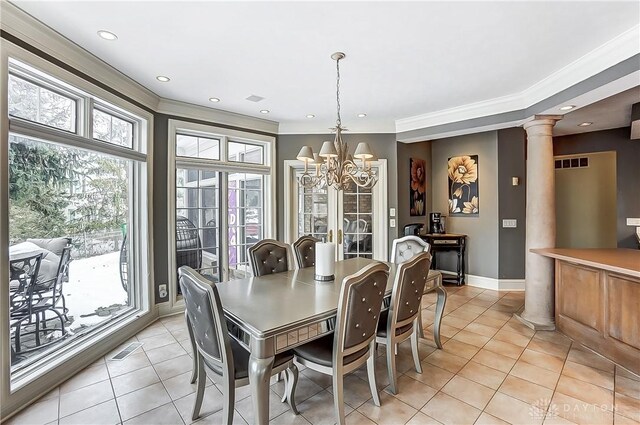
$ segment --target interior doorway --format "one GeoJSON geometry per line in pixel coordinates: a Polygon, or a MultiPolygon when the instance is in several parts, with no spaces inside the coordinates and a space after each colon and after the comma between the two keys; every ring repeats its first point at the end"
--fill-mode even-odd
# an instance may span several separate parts
{"type": "Polygon", "coordinates": [[[617,213],[616,151],[561,156],[555,156],[556,214],[556,246],[560,248],[617,248],[617,232],[616,227],[617,213]]]}

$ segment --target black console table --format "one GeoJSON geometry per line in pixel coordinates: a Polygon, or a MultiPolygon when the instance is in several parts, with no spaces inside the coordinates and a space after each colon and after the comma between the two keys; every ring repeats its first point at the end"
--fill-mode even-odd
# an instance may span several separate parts
{"type": "Polygon", "coordinates": [[[457,251],[457,272],[456,276],[447,278],[445,273],[442,280],[456,283],[459,286],[464,285],[465,281],[465,259],[466,235],[460,234],[450,234],[444,233],[442,234],[430,234],[420,235],[421,238],[430,244],[430,250],[432,254],[432,258],[431,269],[437,269],[437,252],[446,251],[457,251]]]}

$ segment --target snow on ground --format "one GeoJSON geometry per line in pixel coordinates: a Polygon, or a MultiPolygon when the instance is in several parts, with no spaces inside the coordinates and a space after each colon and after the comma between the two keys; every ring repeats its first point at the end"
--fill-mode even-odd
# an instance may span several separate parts
{"type": "Polygon", "coordinates": [[[66,305],[69,310],[68,315],[73,317],[72,330],[76,330],[83,326],[91,326],[109,319],[110,315],[104,316],[92,315],[99,307],[108,307],[115,304],[127,306],[127,294],[123,288],[121,282],[119,268],[120,252],[106,254],[80,259],[73,259],[69,266],[69,281],[63,284],[63,292],[65,296],[66,305]],[[91,315],[86,317],[83,315],[91,315]]]}

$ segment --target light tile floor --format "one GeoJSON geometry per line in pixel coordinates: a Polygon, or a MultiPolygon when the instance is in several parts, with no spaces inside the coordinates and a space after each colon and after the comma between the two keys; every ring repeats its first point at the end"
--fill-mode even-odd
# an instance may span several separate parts
{"type": "MultiPolygon", "coordinates": [[[[398,352],[399,394],[394,396],[387,391],[386,362],[381,348],[376,362],[378,385],[381,390],[382,408],[372,403],[364,369],[354,372],[345,380],[345,399],[348,424],[572,424],[640,424],[640,378],[556,332],[535,332],[521,324],[511,315],[523,305],[524,293],[498,292],[470,287],[447,287],[448,297],[442,329],[444,350],[437,350],[432,340],[435,293],[424,297],[423,319],[427,340],[421,341],[422,374],[415,373],[409,345],[401,345],[398,352]]],[[[110,361],[111,353],[76,375],[12,419],[8,424],[190,424],[195,388],[189,381],[191,370],[191,352],[183,315],[161,318],[132,339],[145,343],[143,347],[123,361],[110,361]]],[[[284,384],[273,382],[271,389],[270,417],[272,424],[334,424],[331,378],[302,368],[295,397],[301,414],[295,417],[280,400],[284,384]]],[[[216,385],[208,383],[199,423],[221,423],[222,396],[216,385]]],[[[253,423],[251,400],[248,387],[237,389],[234,423],[253,423]]]]}

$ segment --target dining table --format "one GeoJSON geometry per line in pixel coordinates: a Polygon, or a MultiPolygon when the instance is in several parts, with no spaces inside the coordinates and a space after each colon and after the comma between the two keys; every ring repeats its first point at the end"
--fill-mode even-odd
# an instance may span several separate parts
{"type": "MultiPolygon", "coordinates": [[[[359,271],[369,264],[380,261],[359,257],[335,262],[335,279],[331,281],[316,281],[314,267],[304,268],[262,276],[233,280],[216,284],[222,303],[230,334],[250,351],[249,368],[249,385],[251,391],[255,424],[269,424],[269,391],[271,372],[275,355],[330,333],[334,330],[341,286],[344,278],[359,271]]],[[[425,292],[437,291],[437,298],[433,332],[436,345],[440,347],[440,325],[446,301],[446,296],[440,273],[430,269],[425,292]]],[[[385,296],[390,297],[398,264],[382,262],[389,266],[389,276],[385,296]]]]}

